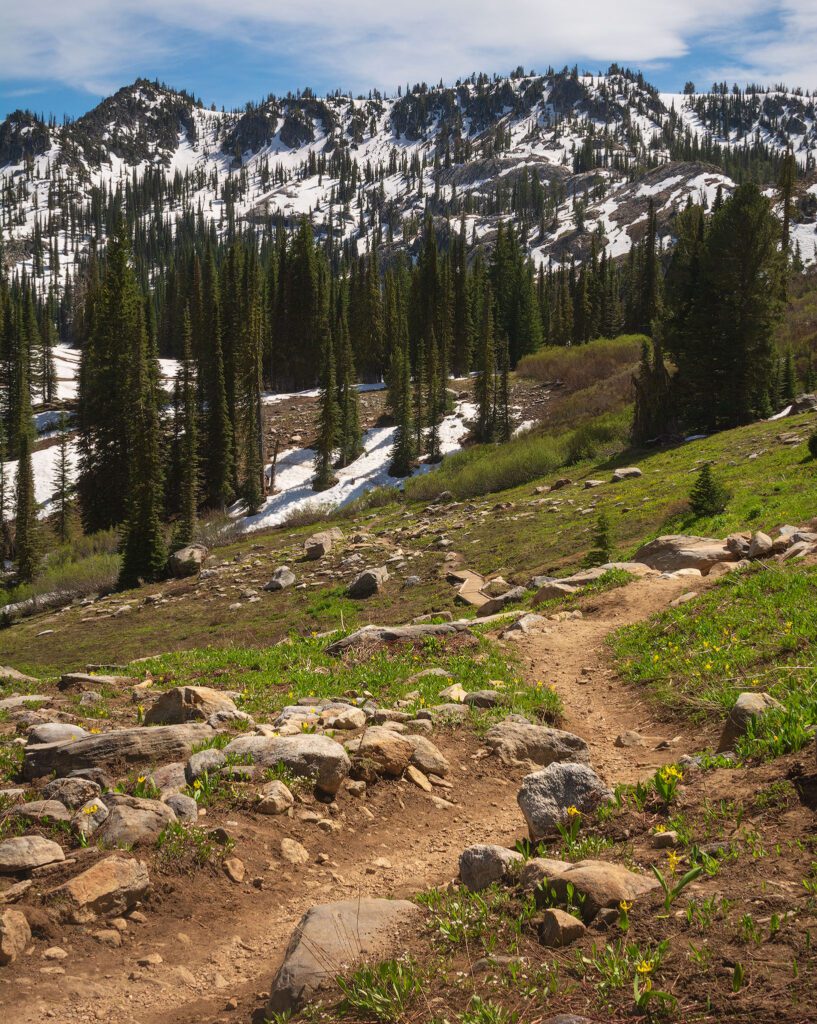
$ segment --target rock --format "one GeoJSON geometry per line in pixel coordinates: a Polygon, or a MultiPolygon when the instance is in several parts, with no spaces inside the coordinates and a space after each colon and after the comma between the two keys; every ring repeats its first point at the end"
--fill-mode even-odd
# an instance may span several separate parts
{"type": "Polygon", "coordinates": [[[99,797],[90,800],[77,811],[72,820],[72,825],[79,834],[87,836],[96,832],[109,816],[109,808],[99,797]]]}
{"type": "Polygon", "coordinates": [[[144,725],[176,725],[196,720],[204,721],[217,712],[225,710],[232,712],[238,711],[233,701],[223,693],[210,687],[190,686],[182,686],[173,688],[162,694],[151,706],[145,715],[144,725]]]}
{"type": "Polygon", "coordinates": [[[138,680],[130,677],[114,675],[101,675],[78,672],[64,673],[57,684],[60,691],[78,692],[93,691],[100,687],[120,688],[125,685],[133,685],[138,684],[138,680]]]}
{"type": "Polygon", "coordinates": [[[52,891],[48,895],[49,900],[62,908],[64,913],[75,923],[89,923],[97,914],[110,916],[121,915],[133,909],[145,896],[149,888],[149,878],[146,865],[142,862],[116,854],[98,862],[88,869],[52,891]]]}
{"type": "Polygon", "coordinates": [[[614,742],[615,746],[621,748],[639,747],[644,746],[646,741],[638,732],[631,730],[627,730],[617,736],[614,742]]]}
{"type": "Polygon", "coordinates": [[[163,800],[171,809],[175,815],[177,820],[184,823],[196,823],[198,819],[198,803],[191,797],[181,793],[171,793],[163,800]]]}
{"type": "Polygon", "coordinates": [[[546,621],[544,617],[533,613],[525,613],[504,629],[503,637],[512,634],[517,633],[525,635],[536,631],[543,628],[546,621]]]}
{"type": "Polygon", "coordinates": [[[163,797],[172,793],[181,791],[187,785],[186,764],[179,762],[172,762],[151,771],[149,777],[163,797]]]}
{"type": "Polygon", "coordinates": [[[466,695],[465,690],[460,683],[455,683],[440,691],[438,696],[447,701],[451,701],[457,703],[462,703],[466,695]]]}
{"type": "Polygon", "coordinates": [[[817,394],[809,393],[804,393],[797,397],[790,407],[789,416],[794,416],[806,412],[812,412],[817,411],[817,394]]]}
{"type": "Polygon", "coordinates": [[[49,821],[56,822],[70,822],[71,814],[62,802],[51,800],[38,800],[19,804],[11,808],[8,813],[32,822],[41,823],[49,821]]]}
{"type": "Polygon", "coordinates": [[[427,776],[421,771],[410,763],[406,769],[406,777],[419,788],[426,792],[433,792],[433,787],[427,776]]]}
{"type": "Polygon", "coordinates": [[[318,560],[330,553],[334,545],[334,542],[343,538],[342,531],[336,528],[319,532],[307,538],[304,544],[304,549],[305,557],[309,560],[318,560]]]}
{"type": "Polygon", "coordinates": [[[99,838],[110,845],[115,846],[126,844],[130,846],[154,841],[163,829],[177,820],[175,813],[169,805],[160,801],[135,797],[122,794],[107,794],[106,801],[110,813],[98,833],[99,838]]]}
{"type": "Polygon", "coordinates": [[[66,776],[78,769],[98,769],[102,767],[123,766],[132,767],[178,760],[188,760],[192,745],[214,735],[209,726],[188,724],[178,726],[140,727],[116,730],[97,735],[90,735],[75,741],[26,745],[22,772],[23,778],[29,780],[53,773],[59,776],[66,776]]]}
{"type": "Polygon", "coordinates": [[[434,623],[386,627],[371,625],[365,626],[346,637],[332,643],[326,649],[326,653],[335,656],[357,647],[386,644],[407,640],[411,641],[429,636],[444,637],[468,631],[468,624],[460,622],[434,623]]]}
{"type": "Polygon", "coordinates": [[[75,741],[90,735],[86,730],[76,725],[65,723],[50,722],[34,726],[28,733],[27,740],[28,744],[46,744],[71,741],[75,741]]]}
{"type": "MultiPolygon", "coordinates": [[[[652,876],[636,874],[620,864],[594,860],[584,860],[570,865],[550,880],[550,887],[555,890],[558,900],[567,900],[569,884],[573,887],[574,899],[581,907],[584,921],[589,923],[603,907],[617,907],[621,901],[631,902],[660,887],[658,881],[652,876]]],[[[544,893],[537,891],[537,903],[544,897],[544,893]]]]}
{"type": "Polygon", "coordinates": [[[291,936],[282,964],[273,980],[267,1010],[270,1015],[296,1011],[315,998],[318,993],[333,987],[336,978],[366,962],[379,962],[405,949],[405,937],[422,915],[419,908],[408,901],[366,898],[360,898],[313,907],[305,914],[291,936]]]}
{"type": "Polygon", "coordinates": [[[25,694],[21,695],[14,695],[0,700],[0,711],[13,711],[34,704],[40,704],[47,705],[51,703],[52,698],[48,696],[37,694],[25,694]]]}
{"type": "Polygon", "coordinates": [[[238,857],[227,857],[223,862],[223,868],[228,878],[235,883],[240,883],[244,880],[245,874],[245,865],[238,857]]]}
{"type": "Polygon", "coordinates": [[[291,864],[296,865],[307,863],[310,857],[309,853],[303,845],[297,841],[287,837],[281,839],[280,848],[282,859],[291,864]]]}
{"type": "Polygon", "coordinates": [[[9,666],[0,666],[0,682],[5,683],[13,682],[14,683],[20,683],[32,685],[37,685],[41,680],[23,673],[9,666]]]}
{"type": "Polygon", "coordinates": [[[566,946],[583,937],[587,929],[583,922],[567,912],[557,908],[547,908],[544,913],[543,918],[539,925],[538,932],[539,941],[544,946],[552,948],[558,948],[566,946]]]}
{"type": "Polygon", "coordinates": [[[690,568],[699,569],[705,576],[716,563],[736,561],[738,557],[726,547],[725,542],[715,539],[681,535],[664,535],[642,546],[633,557],[634,561],[641,562],[662,572],[672,572],[679,569],[690,568]]]}
{"type": "Polygon", "coordinates": [[[169,567],[174,577],[181,578],[197,575],[201,570],[209,552],[205,546],[200,544],[191,544],[176,551],[169,557],[169,567]]]}
{"type": "Polygon", "coordinates": [[[276,568],[269,582],[265,585],[264,589],[268,591],[278,591],[283,590],[294,585],[296,581],[295,575],[286,565],[276,568]]]}
{"type": "MultiPolygon", "coordinates": [[[[562,489],[572,484],[572,480],[569,478],[559,478],[550,485],[550,490],[553,491],[562,489]]],[[[547,493],[546,491],[542,493],[547,493]]]]}
{"type": "Polygon", "coordinates": [[[0,910],[0,965],[5,966],[12,962],[25,951],[31,939],[31,931],[27,920],[24,914],[18,910],[9,908],[4,910],[0,910]]]}
{"type": "Polygon", "coordinates": [[[641,470],[637,467],[624,467],[615,470],[612,477],[612,482],[617,483],[629,479],[641,477],[643,474],[641,470]]]}
{"type": "Polygon", "coordinates": [[[443,778],[450,772],[450,766],[448,761],[435,744],[424,736],[409,733],[403,738],[414,748],[410,758],[410,763],[427,775],[436,775],[443,778]]]}
{"type": "Polygon", "coordinates": [[[506,764],[515,765],[528,761],[544,766],[557,762],[589,762],[589,748],[583,739],[567,731],[507,719],[489,728],[485,736],[486,746],[506,764]]]}
{"type": "Polygon", "coordinates": [[[226,763],[226,757],[222,750],[217,748],[206,748],[191,755],[185,767],[185,778],[189,785],[206,774],[216,771],[226,763]]]}
{"type": "Polygon", "coordinates": [[[360,573],[352,582],[347,589],[347,595],[352,598],[367,598],[380,591],[389,577],[388,569],[384,566],[383,567],[367,569],[360,573]]]}
{"type": "Polygon", "coordinates": [[[733,749],[736,741],[746,734],[750,721],[761,716],[771,709],[781,707],[780,703],[766,693],[744,692],[739,695],[728,715],[718,745],[717,752],[723,752],[733,749]]]}
{"type": "Polygon", "coordinates": [[[506,591],[499,596],[494,597],[484,603],[477,611],[477,616],[481,618],[501,612],[508,605],[523,600],[527,594],[526,588],[519,586],[506,591]]]}
{"type": "Polygon", "coordinates": [[[538,840],[555,828],[556,824],[563,821],[567,807],[574,806],[581,811],[591,810],[602,801],[612,798],[612,793],[587,764],[554,762],[542,770],[529,775],[524,778],[517,797],[517,801],[526,819],[531,839],[538,840]]]}
{"type": "Polygon", "coordinates": [[[555,581],[545,584],[537,591],[532,600],[532,604],[536,605],[546,601],[561,598],[577,592],[578,588],[569,584],[555,581]]]}
{"type": "Polygon", "coordinates": [[[32,834],[10,838],[0,842],[0,874],[15,874],[48,864],[65,861],[63,849],[56,843],[41,836],[32,834]]]}
{"type": "Polygon", "coordinates": [[[49,800],[57,800],[69,808],[75,809],[80,807],[101,794],[101,787],[96,783],[90,780],[81,778],[58,778],[47,784],[43,790],[43,796],[49,800]]]}
{"type": "Polygon", "coordinates": [[[598,479],[585,479],[584,483],[583,485],[585,489],[592,489],[603,485],[605,481],[598,479]]]}
{"type": "Polygon", "coordinates": [[[367,718],[366,714],[362,709],[350,706],[338,708],[332,708],[321,712],[321,720],[324,728],[343,731],[360,729],[366,725],[367,718]]]}
{"type": "Polygon", "coordinates": [[[513,864],[523,862],[521,853],[496,845],[478,844],[466,848],[459,856],[459,876],[464,885],[471,891],[480,891],[495,882],[505,878],[513,864]]]}
{"type": "Polygon", "coordinates": [[[275,815],[285,813],[294,803],[294,798],[288,787],[278,779],[266,784],[259,793],[260,798],[254,809],[262,814],[275,815]]]}
{"type": "Polygon", "coordinates": [[[386,776],[398,778],[403,774],[415,752],[414,742],[424,738],[402,736],[382,726],[372,726],[364,732],[355,755],[355,766],[357,774],[368,781],[373,781],[379,776],[386,776]]]}
{"type": "Polygon", "coordinates": [[[751,559],[759,559],[767,557],[772,554],[774,543],[771,537],[762,532],[758,531],[752,535],[751,542],[748,549],[748,557],[751,559]]]}
{"type": "Polygon", "coordinates": [[[690,591],[683,594],[671,601],[669,606],[674,608],[679,607],[693,600],[698,597],[698,591],[690,591]]]}
{"type": "Polygon", "coordinates": [[[570,862],[563,861],[550,858],[534,857],[525,862],[519,874],[519,883],[524,892],[529,892],[546,883],[559,876],[570,866],[570,862]]]}
{"type": "Polygon", "coordinates": [[[653,835],[651,842],[652,846],[657,849],[661,849],[672,848],[678,845],[678,833],[672,830],[658,832],[653,835]]]}
{"type": "Polygon", "coordinates": [[[313,780],[318,790],[333,796],[337,792],[350,770],[351,762],[343,746],[327,736],[318,734],[304,734],[299,736],[285,737],[241,736],[230,742],[225,749],[225,753],[250,754],[254,764],[264,767],[274,767],[281,762],[296,776],[313,780]]]}
{"type": "Polygon", "coordinates": [[[504,695],[494,690],[484,689],[482,690],[467,692],[462,702],[470,707],[485,709],[497,707],[505,701],[504,695]]]}

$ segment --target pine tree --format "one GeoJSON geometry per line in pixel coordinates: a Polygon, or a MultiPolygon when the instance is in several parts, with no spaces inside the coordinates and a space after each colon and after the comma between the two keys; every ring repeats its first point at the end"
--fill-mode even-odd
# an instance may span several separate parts
{"type": "Polygon", "coordinates": [[[598,513],[593,539],[593,547],[588,553],[584,563],[589,567],[603,565],[612,561],[613,544],[611,523],[607,512],[603,510],[598,513]]]}
{"type": "Polygon", "coordinates": [[[355,369],[345,312],[345,308],[342,303],[338,319],[339,384],[338,399],[340,410],[339,435],[339,447],[340,451],[339,466],[346,467],[356,460],[363,451],[359,411],[359,396],[355,381],[355,369]]]}
{"type": "Polygon", "coordinates": [[[415,450],[418,456],[422,455],[425,450],[425,439],[424,432],[427,422],[426,396],[428,391],[426,356],[426,343],[422,337],[418,343],[415,370],[414,405],[413,414],[416,437],[415,438],[415,450]]]}
{"type": "Polygon", "coordinates": [[[56,508],[53,519],[54,530],[57,538],[63,545],[70,539],[74,514],[73,496],[74,490],[71,478],[72,469],[69,448],[68,420],[65,411],[62,409],[59,422],[59,441],[54,491],[56,508]]]}
{"type": "Polygon", "coordinates": [[[673,426],[673,413],[671,380],[665,364],[662,347],[662,328],[656,321],[652,343],[645,339],[642,344],[641,357],[638,375],[633,380],[635,399],[631,436],[634,444],[644,444],[670,431],[673,426]]]}
{"type": "Polygon", "coordinates": [[[438,462],[442,457],[440,449],[440,432],[439,428],[442,415],[440,401],[438,348],[432,330],[426,385],[426,407],[428,427],[426,438],[426,448],[429,458],[429,462],[438,462]]]}
{"type": "Polygon", "coordinates": [[[490,285],[486,285],[483,301],[483,315],[479,341],[478,372],[475,384],[475,396],[477,407],[476,439],[482,443],[490,443],[494,438],[495,416],[494,396],[495,386],[495,362],[493,304],[490,285]]]}
{"type": "Polygon", "coordinates": [[[784,360],[781,385],[783,401],[788,404],[794,402],[797,395],[797,381],[794,360],[791,350],[787,350],[784,360]]]}
{"type": "Polygon", "coordinates": [[[710,464],[706,463],[701,469],[689,497],[690,509],[696,517],[713,516],[724,511],[729,495],[725,488],[715,480],[710,464]]]}
{"type": "Polygon", "coordinates": [[[395,417],[396,423],[395,440],[391,451],[390,476],[403,477],[410,475],[414,466],[416,456],[414,431],[412,415],[411,372],[407,347],[393,353],[393,372],[395,383],[395,417]]]}
{"type": "Polygon", "coordinates": [[[503,334],[500,339],[498,365],[496,412],[496,437],[499,442],[506,442],[510,440],[512,435],[512,428],[510,408],[510,387],[509,383],[510,361],[509,347],[507,336],[503,334]]]}
{"type": "Polygon", "coordinates": [[[197,381],[192,348],[192,321],[189,306],[184,312],[182,351],[178,377],[179,395],[179,407],[176,414],[181,420],[179,445],[180,457],[179,504],[179,517],[173,540],[174,550],[183,547],[192,541],[198,510],[199,486],[198,428],[196,402],[197,381]]]}
{"type": "Polygon", "coordinates": [[[18,444],[18,463],[16,487],[15,559],[18,579],[22,582],[32,582],[41,561],[42,551],[40,528],[37,518],[37,511],[31,455],[32,451],[32,431],[30,426],[21,432],[18,444]]]}
{"type": "Polygon", "coordinates": [[[204,479],[205,501],[209,508],[223,511],[235,495],[233,484],[234,472],[234,435],[227,402],[226,383],[221,334],[221,323],[218,280],[212,250],[208,250],[204,268],[204,320],[206,327],[204,338],[196,342],[206,351],[202,363],[203,436],[205,441],[204,464],[204,479]]]}
{"type": "Polygon", "coordinates": [[[327,321],[324,314],[319,327],[323,350],[323,374],[320,398],[320,412],[313,489],[317,491],[323,491],[333,486],[337,481],[333,471],[333,461],[338,439],[340,416],[337,400],[337,384],[334,351],[327,321]]]}
{"type": "Polygon", "coordinates": [[[9,515],[9,497],[6,470],[7,451],[2,416],[0,416],[0,564],[8,558],[12,550],[12,545],[8,523],[9,515]]]}

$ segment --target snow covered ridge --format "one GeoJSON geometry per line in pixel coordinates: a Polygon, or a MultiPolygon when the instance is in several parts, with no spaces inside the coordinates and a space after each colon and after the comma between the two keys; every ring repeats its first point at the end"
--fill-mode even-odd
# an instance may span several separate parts
{"type": "MultiPolygon", "coordinates": [[[[308,215],[317,233],[365,247],[373,224],[388,224],[394,246],[414,247],[415,235],[404,236],[404,224],[430,211],[441,219],[458,220],[462,203],[468,198],[467,237],[490,243],[499,215],[487,212],[501,195],[504,215],[525,224],[527,244],[537,262],[587,258],[593,234],[611,255],[625,255],[639,236],[650,199],[660,208],[659,229],[669,236],[668,215],[687,201],[711,201],[718,184],[731,191],[733,181],[702,160],[713,142],[725,150],[760,144],[777,153],[791,145],[803,171],[812,168],[817,150],[817,117],[813,98],[796,93],[746,94],[733,111],[729,95],[660,94],[640,77],[615,69],[604,75],[575,75],[565,72],[491,79],[482,75],[450,88],[425,86],[397,98],[301,95],[269,99],[236,113],[203,109],[190,96],[142,80],[121,90],[72,124],[51,127],[29,113],[15,112],[0,125],[0,201],[7,259],[47,285],[64,286],[91,243],[85,231],[72,240],[66,228],[68,202],[77,202],[89,211],[99,191],[152,176],[178,186],[177,196],[165,202],[162,213],[172,224],[191,210],[224,234],[230,222],[262,225],[279,216],[288,225],[308,215]],[[41,237],[46,260],[36,268],[32,250],[35,237],[41,237]],[[343,181],[337,167],[348,167],[343,181]]],[[[815,203],[805,203],[793,231],[806,261],[814,259],[815,203]]]]}

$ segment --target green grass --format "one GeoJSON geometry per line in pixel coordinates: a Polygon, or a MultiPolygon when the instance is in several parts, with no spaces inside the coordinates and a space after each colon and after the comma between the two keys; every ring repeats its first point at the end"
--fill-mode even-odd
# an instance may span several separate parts
{"type": "Polygon", "coordinates": [[[150,671],[165,686],[192,684],[214,685],[241,692],[240,707],[255,716],[269,716],[304,697],[322,698],[343,695],[371,695],[386,707],[412,692],[417,694],[408,709],[413,711],[441,702],[439,691],[456,682],[468,691],[488,688],[492,682],[503,696],[503,708],[473,713],[475,722],[491,721],[511,709],[539,720],[555,720],[561,714],[561,704],[555,693],[547,687],[528,687],[522,682],[516,662],[485,637],[475,637],[467,648],[449,650],[443,640],[428,637],[418,646],[351,656],[345,661],[326,655],[327,638],[293,636],[283,643],[263,649],[244,647],[205,648],[168,654],[141,664],[138,669],[150,671]],[[411,676],[433,666],[446,670],[447,676],[424,676],[411,680],[411,676]]]}
{"type": "Polygon", "coordinates": [[[656,701],[701,720],[713,713],[724,716],[743,690],[764,690],[780,701],[784,708],[766,713],[736,746],[741,757],[772,757],[798,750],[814,739],[810,727],[817,718],[817,666],[810,652],[817,629],[817,567],[768,564],[729,575],[697,600],[620,631],[611,641],[622,672],[627,679],[649,688],[656,701]]]}

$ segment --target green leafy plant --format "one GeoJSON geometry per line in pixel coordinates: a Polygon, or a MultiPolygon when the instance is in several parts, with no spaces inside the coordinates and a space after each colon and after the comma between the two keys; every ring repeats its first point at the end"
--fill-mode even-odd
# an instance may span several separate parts
{"type": "Polygon", "coordinates": [[[360,1014],[383,1024],[392,1024],[402,1019],[411,1004],[421,990],[421,980],[415,964],[410,958],[387,960],[372,966],[366,965],[358,969],[347,980],[339,976],[337,983],[344,996],[340,1006],[342,1012],[360,1014]]]}
{"type": "Polygon", "coordinates": [[[664,893],[664,904],[665,916],[668,916],[673,903],[684,889],[701,875],[704,867],[697,865],[691,868],[675,882],[679,858],[673,850],[668,854],[669,870],[669,879],[665,876],[657,866],[653,864],[651,868],[657,879],[664,893]]]}

